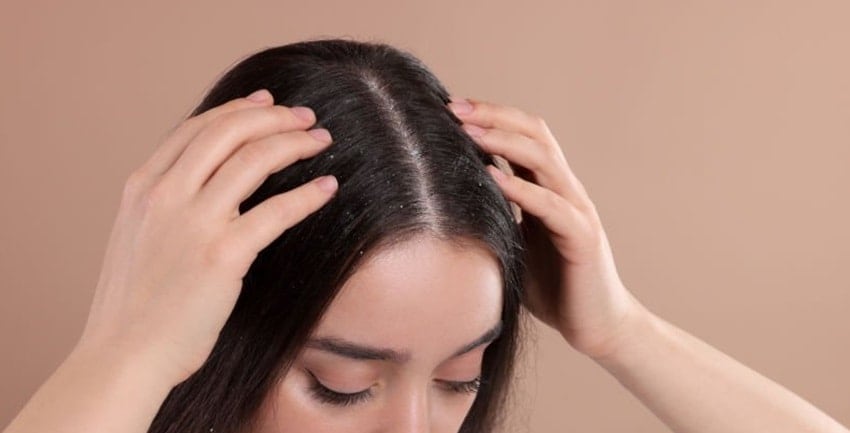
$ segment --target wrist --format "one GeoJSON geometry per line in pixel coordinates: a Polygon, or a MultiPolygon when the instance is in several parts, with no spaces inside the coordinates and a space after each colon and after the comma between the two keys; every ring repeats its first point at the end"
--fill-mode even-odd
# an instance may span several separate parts
{"type": "Polygon", "coordinates": [[[651,327],[654,319],[654,314],[643,305],[633,296],[629,294],[629,301],[624,309],[620,320],[606,333],[606,337],[590,346],[579,348],[580,352],[597,362],[612,361],[619,357],[626,348],[636,342],[640,342],[651,327]]]}
{"type": "Polygon", "coordinates": [[[5,431],[10,433],[44,431],[59,433],[83,431],[110,431],[134,433],[143,433],[147,431],[153,419],[173,387],[141,357],[134,357],[125,352],[108,347],[78,344],[33,395],[5,431]]]}
{"type": "Polygon", "coordinates": [[[109,368],[116,377],[134,380],[152,390],[169,392],[172,388],[181,382],[183,378],[178,379],[176,374],[171,372],[163,361],[142,350],[134,350],[126,345],[104,341],[80,340],[64,362],[76,365],[83,365],[98,366],[102,368],[109,368]]]}

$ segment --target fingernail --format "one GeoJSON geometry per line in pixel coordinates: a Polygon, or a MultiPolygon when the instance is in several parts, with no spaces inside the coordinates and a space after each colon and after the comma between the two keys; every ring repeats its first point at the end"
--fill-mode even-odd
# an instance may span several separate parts
{"type": "Polygon", "coordinates": [[[259,89],[246,97],[246,99],[256,102],[262,102],[268,100],[272,96],[270,92],[265,89],[259,89]]]}
{"type": "Polygon", "coordinates": [[[465,124],[461,125],[461,128],[465,130],[468,134],[474,137],[479,137],[483,135],[486,131],[482,128],[479,127],[475,125],[465,123],[465,124]]]}
{"type": "Polygon", "coordinates": [[[313,110],[307,107],[301,106],[295,106],[290,108],[297,116],[305,120],[310,121],[314,120],[314,114],[313,110]]]}
{"type": "Polygon", "coordinates": [[[321,177],[316,180],[317,186],[322,190],[326,192],[332,192],[336,190],[338,185],[336,178],[332,175],[329,175],[321,177]]]}
{"type": "Polygon", "coordinates": [[[448,104],[450,109],[457,114],[467,114],[473,111],[473,107],[466,99],[459,98],[448,104]]]}
{"type": "Polygon", "coordinates": [[[330,143],[332,140],[331,136],[328,130],[324,128],[318,128],[312,129],[307,131],[310,135],[319,140],[328,143],[330,143]]]}
{"type": "Polygon", "coordinates": [[[506,179],[506,175],[501,170],[496,167],[492,165],[487,165],[487,169],[496,179],[501,181],[506,179]]]}

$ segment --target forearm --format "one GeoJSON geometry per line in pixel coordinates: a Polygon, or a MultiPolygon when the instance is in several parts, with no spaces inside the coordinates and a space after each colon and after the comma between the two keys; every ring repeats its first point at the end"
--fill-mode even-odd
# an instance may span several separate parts
{"type": "Polygon", "coordinates": [[[602,357],[591,358],[613,375],[676,433],[711,433],[792,432],[845,433],[849,432],[835,420],[797,395],[647,310],[642,308],[642,313],[637,315],[629,333],[617,345],[617,350],[602,357]]]}
{"type": "Polygon", "coordinates": [[[154,374],[154,370],[139,359],[118,353],[108,353],[104,350],[89,350],[75,349],[40,387],[3,433],[62,433],[66,432],[109,433],[143,433],[147,431],[153,419],[172,387],[168,382],[154,374]]]}

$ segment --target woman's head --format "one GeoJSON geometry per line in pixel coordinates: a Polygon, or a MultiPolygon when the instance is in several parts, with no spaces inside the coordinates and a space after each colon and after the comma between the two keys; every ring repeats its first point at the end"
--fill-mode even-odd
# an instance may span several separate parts
{"type": "Polygon", "coordinates": [[[487,432],[499,418],[517,353],[520,318],[522,238],[509,204],[484,168],[495,160],[479,148],[459,126],[461,122],[447,109],[448,92],[420,61],[408,53],[380,43],[335,39],[305,41],[263,50],[240,61],[218,80],[191,116],[263,87],[271,91],[277,104],[309,106],[316,114],[316,127],[328,128],[335,142],[314,158],[299,161],[270,176],[240,207],[241,214],[270,197],[325,174],[335,174],[341,186],[332,200],[261,250],[243,280],[240,296],[207,362],[195,374],[172,390],[153,422],[150,432],[226,432],[259,433],[346,431],[487,432]]]}

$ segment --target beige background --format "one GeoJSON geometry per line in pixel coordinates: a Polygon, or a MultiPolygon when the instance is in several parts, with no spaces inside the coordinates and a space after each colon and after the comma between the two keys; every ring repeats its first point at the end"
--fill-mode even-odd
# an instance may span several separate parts
{"type": "MultiPolygon", "coordinates": [[[[259,49],[313,37],[336,36],[381,40],[411,51],[423,59],[453,92],[513,105],[544,116],[600,211],[624,282],[651,310],[802,396],[846,425],[850,425],[850,327],[849,323],[850,193],[850,4],[846,1],[611,1],[509,2],[283,2],[107,2],[3,1],[0,11],[0,186],[2,190],[0,338],[0,422],[4,427],[67,353],[82,330],[125,176],[145,160],[163,135],[197,103],[208,86],[235,61],[259,49]]],[[[528,432],[657,432],[669,430],[608,373],[543,328],[525,366],[520,396],[527,402],[514,413],[528,432]]]]}

